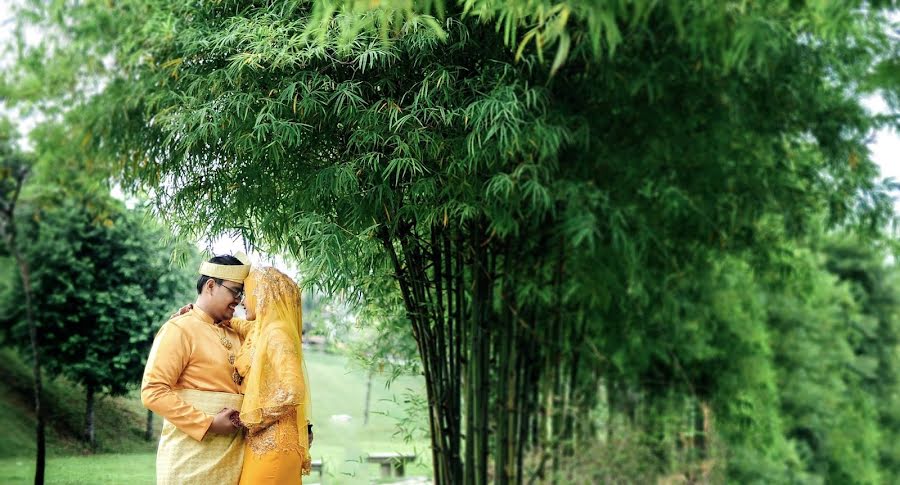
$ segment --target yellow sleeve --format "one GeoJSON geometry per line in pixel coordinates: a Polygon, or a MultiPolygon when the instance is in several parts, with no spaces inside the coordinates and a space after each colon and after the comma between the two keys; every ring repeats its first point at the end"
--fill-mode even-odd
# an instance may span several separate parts
{"type": "Polygon", "coordinates": [[[162,416],[179,429],[198,441],[202,440],[213,421],[212,417],[207,415],[184,401],[174,392],[173,388],[187,365],[190,357],[190,345],[183,329],[172,322],[168,322],[162,326],[155,339],[149,355],[143,376],[141,388],[141,401],[145,407],[162,416]]]}
{"type": "Polygon", "coordinates": [[[243,339],[245,339],[250,331],[253,327],[255,321],[251,320],[247,320],[235,317],[230,320],[229,326],[243,339]]]}
{"type": "Polygon", "coordinates": [[[252,436],[260,433],[292,411],[296,409],[296,406],[289,406],[287,405],[270,408],[263,410],[260,423],[256,424],[250,424],[246,425],[248,431],[252,436]]]}
{"type": "MultiPolygon", "coordinates": [[[[272,373],[261,378],[277,382],[279,391],[283,393],[286,399],[290,400],[296,395],[306,395],[305,380],[303,376],[300,355],[290,337],[278,330],[266,332],[263,337],[267,339],[267,359],[271,364],[272,373]]],[[[281,405],[263,409],[260,423],[255,425],[247,425],[248,431],[252,434],[259,433],[290,412],[297,408],[293,405],[281,405]]]]}

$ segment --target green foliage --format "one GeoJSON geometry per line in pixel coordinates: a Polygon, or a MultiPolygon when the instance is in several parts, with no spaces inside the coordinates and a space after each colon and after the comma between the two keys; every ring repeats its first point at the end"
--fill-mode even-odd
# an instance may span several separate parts
{"type": "MultiPolygon", "coordinates": [[[[84,156],[69,125],[50,122],[40,124],[32,131],[34,164],[24,188],[16,216],[19,234],[16,242],[29,268],[31,289],[38,302],[33,309],[38,328],[40,349],[46,357],[42,365],[53,375],[63,375],[87,387],[90,393],[101,392],[119,395],[138,382],[155,331],[167,318],[172,310],[192,298],[193,272],[172,265],[173,251],[197,259],[196,250],[171,242],[171,235],[144,210],[127,208],[122,202],[111,197],[107,168],[84,156]]],[[[13,280],[3,297],[5,332],[15,344],[22,346],[27,338],[27,329],[22,319],[22,285],[13,280]]]]}
{"type": "Polygon", "coordinates": [[[13,218],[22,190],[24,182],[31,170],[34,161],[19,149],[19,135],[13,123],[5,117],[0,117],[0,217],[0,234],[3,238],[3,247],[0,254],[8,254],[10,249],[9,242],[15,240],[16,230],[13,218]]]}
{"type": "MultiPolygon", "coordinates": [[[[191,279],[183,272],[174,271],[170,265],[171,249],[161,245],[164,233],[141,213],[122,208],[113,213],[104,214],[100,220],[89,210],[77,204],[68,203],[28,214],[33,222],[23,235],[23,249],[32,271],[32,289],[39,298],[36,308],[41,347],[46,355],[45,368],[52,374],[63,374],[75,381],[114,394],[121,394],[139,381],[148,349],[155,331],[177,305],[191,297],[191,279]]],[[[14,322],[21,313],[20,285],[5,303],[5,312],[14,322]]],[[[14,323],[10,330],[14,341],[22,341],[27,331],[21,323],[14,323]]]]}
{"type": "Polygon", "coordinates": [[[848,340],[856,359],[850,369],[855,375],[855,388],[866,391],[860,398],[869,400],[866,406],[857,409],[858,414],[864,410],[875,417],[871,426],[875,426],[879,433],[878,461],[884,482],[892,482],[900,478],[900,456],[896,447],[896,438],[900,432],[900,420],[897,413],[898,397],[900,393],[900,365],[897,360],[897,346],[900,341],[900,279],[897,263],[888,264],[888,253],[884,248],[870,244],[855,238],[828,240],[823,249],[826,255],[826,267],[845,284],[860,314],[849,320],[853,337],[848,340]]]}
{"type": "MultiPolygon", "coordinates": [[[[35,141],[33,169],[23,189],[16,215],[18,230],[16,242],[29,268],[31,288],[37,298],[34,309],[38,325],[40,348],[46,357],[43,366],[53,374],[66,376],[97,391],[121,394],[138,381],[154,331],[166,318],[171,310],[192,296],[191,277],[170,264],[174,247],[165,230],[142,210],[129,209],[109,195],[109,183],[102,165],[84,162],[83,154],[72,141],[72,131],[57,123],[43,123],[31,133],[35,141]]],[[[27,338],[21,285],[17,274],[10,274],[3,300],[5,332],[13,342],[24,346],[27,338]]]]}
{"type": "Polygon", "coordinates": [[[862,391],[860,371],[866,367],[866,357],[855,353],[855,344],[866,332],[866,316],[845,285],[838,284],[837,279],[823,268],[821,259],[802,251],[800,256],[806,265],[789,286],[768,294],[769,321],[774,333],[775,359],[786,433],[793,443],[805,469],[798,472],[818,477],[828,483],[883,483],[885,478],[880,476],[878,454],[881,431],[877,423],[876,396],[862,391]]]}

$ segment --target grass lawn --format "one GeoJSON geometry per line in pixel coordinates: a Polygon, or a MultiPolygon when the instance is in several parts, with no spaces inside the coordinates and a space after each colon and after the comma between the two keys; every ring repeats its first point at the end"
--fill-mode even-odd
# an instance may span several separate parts
{"type": "MultiPolygon", "coordinates": [[[[417,453],[417,462],[406,466],[406,476],[431,476],[431,459],[425,430],[427,426],[425,415],[409,414],[417,408],[407,402],[421,400],[424,395],[423,378],[400,377],[386,389],[384,375],[373,378],[369,422],[363,425],[367,377],[366,371],[352,366],[344,356],[307,351],[306,358],[312,394],[312,409],[315,437],[312,453],[314,460],[323,460],[325,468],[322,483],[331,484],[369,483],[380,480],[378,465],[365,463],[365,454],[383,452],[417,453]]],[[[154,483],[154,448],[139,439],[140,424],[144,415],[136,394],[126,398],[106,399],[107,405],[97,410],[97,426],[106,430],[101,435],[109,446],[101,446],[107,453],[81,456],[70,440],[52,438],[48,446],[48,462],[45,481],[49,484],[121,484],[136,485],[154,483]],[[133,423],[125,427],[123,421],[128,413],[133,414],[133,423]],[[100,410],[114,407],[108,419],[100,410]],[[107,452],[121,450],[118,454],[107,452]]],[[[0,425],[6,430],[4,439],[14,436],[16,443],[7,442],[7,446],[0,446],[0,484],[24,484],[33,482],[33,419],[20,398],[17,402],[11,392],[0,396],[0,425]]],[[[77,423],[83,414],[78,405],[84,399],[77,395],[70,398],[73,405],[66,420],[77,423]]],[[[317,483],[318,475],[305,478],[305,483],[317,483]]],[[[161,419],[156,419],[155,426],[161,426],[161,419]]]]}
{"type": "MultiPolygon", "coordinates": [[[[49,457],[45,473],[45,483],[62,485],[104,484],[155,485],[155,454],[144,454],[123,455],[107,454],[85,456],[49,457]]],[[[25,457],[0,459],[0,483],[12,485],[33,483],[34,471],[33,457],[25,457]]]]}
{"type": "Polygon", "coordinates": [[[313,459],[323,460],[325,466],[324,483],[366,483],[378,478],[378,465],[365,463],[366,453],[398,452],[418,454],[418,461],[406,467],[406,476],[431,476],[431,461],[428,438],[424,433],[427,426],[426,416],[408,415],[407,394],[420,397],[425,395],[423,378],[401,377],[394,381],[388,390],[385,386],[385,378],[377,376],[373,379],[369,423],[363,424],[367,375],[364,370],[350,366],[346,357],[308,351],[305,355],[311,384],[315,440],[312,450],[313,459]],[[413,439],[407,442],[398,430],[398,423],[405,423],[404,428],[414,427],[413,439]],[[349,421],[333,418],[341,415],[350,417],[349,421]]]}

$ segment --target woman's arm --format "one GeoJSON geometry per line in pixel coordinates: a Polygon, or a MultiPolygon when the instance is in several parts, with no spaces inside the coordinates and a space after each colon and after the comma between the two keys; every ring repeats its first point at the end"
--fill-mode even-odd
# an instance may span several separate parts
{"type": "Polygon", "coordinates": [[[304,380],[300,352],[296,347],[299,343],[292,340],[285,332],[276,329],[266,333],[267,345],[266,357],[269,361],[268,367],[272,372],[268,375],[263,377],[274,381],[266,384],[260,383],[260,387],[267,387],[273,389],[270,401],[271,406],[261,409],[260,423],[246,424],[251,435],[260,432],[286,415],[296,410],[296,406],[306,397],[306,384],[304,380]]]}

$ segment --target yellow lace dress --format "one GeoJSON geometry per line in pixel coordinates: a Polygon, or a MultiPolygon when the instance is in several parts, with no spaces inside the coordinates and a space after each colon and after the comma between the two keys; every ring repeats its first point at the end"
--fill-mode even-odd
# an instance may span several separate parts
{"type": "MultiPolygon", "coordinates": [[[[289,405],[263,409],[261,422],[247,430],[245,441],[244,460],[240,480],[240,485],[254,485],[273,484],[281,485],[302,484],[301,474],[308,474],[310,469],[310,461],[307,453],[301,449],[296,406],[289,405]]],[[[249,372],[254,353],[254,341],[260,338],[255,328],[250,333],[235,361],[235,366],[241,375],[253,377],[249,372]]],[[[279,331],[263,332],[268,341],[267,352],[282,354],[272,356],[271,361],[284,362],[287,353],[293,352],[293,345],[281,338],[279,331]]],[[[285,402],[277,395],[286,391],[279,387],[277,382],[259,382],[261,394],[277,402],[285,402]]],[[[245,379],[242,388],[252,383],[245,379]]],[[[303,426],[302,433],[307,434],[307,428],[303,426]]]]}

